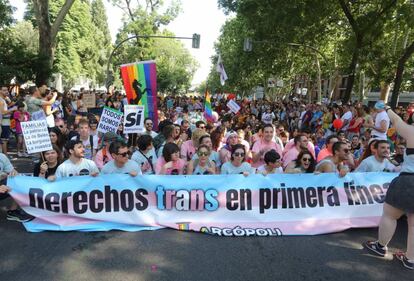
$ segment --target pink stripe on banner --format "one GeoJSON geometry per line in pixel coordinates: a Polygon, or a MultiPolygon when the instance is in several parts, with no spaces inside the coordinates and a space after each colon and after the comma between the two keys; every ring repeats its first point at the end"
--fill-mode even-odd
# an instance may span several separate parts
{"type": "MultiPolygon", "coordinates": [[[[343,231],[352,228],[359,228],[378,227],[380,219],[379,215],[378,217],[365,217],[341,219],[330,219],[320,220],[308,219],[301,221],[297,221],[265,222],[258,222],[254,223],[250,222],[226,223],[194,223],[186,222],[187,229],[194,231],[201,232],[223,236],[254,236],[252,235],[267,236],[294,235],[313,235],[337,232],[343,231]],[[278,233],[278,235],[261,235],[259,233],[265,234],[265,229],[268,234],[273,233],[273,234],[278,233]],[[248,234],[250,235],[240,235],[241,233],[248,234]]],[[[181,224],[177,223],[173,224],[167,223],[162,225],[164,226],[176,229],[180,229],[181,224]]]]}

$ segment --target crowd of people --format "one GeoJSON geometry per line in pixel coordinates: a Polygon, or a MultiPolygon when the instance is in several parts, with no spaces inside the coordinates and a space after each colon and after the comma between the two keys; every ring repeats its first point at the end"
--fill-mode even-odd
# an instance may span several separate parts
{"type": "MultiPolygon", "coordinates": [[[[60,94],[43,86],[38,88],[33,86],[17,95],[9,92],[8,87],[2,87],[0,93],[1,132],[2,152],[0,156],[0,169],[3,179],[17,174],[8,157],[8,145],[11,138],[16,137],[18,157],[27,157],[20,123],[31,120],[41,114],[47,119],[53,149],[42,153],[38,163],[34,166],[33,175],[53,181],[63,177],[120,173],[126,173],[134,177],[142,175],[206,175],[225,174],[262,175],[286,173],[296,174],[305,173],[337,173],[340,178],[351,172],[400,172],[396,186],[407,185],[409,190],[398,189],[397,193],[386,197],[383,217],[381,221],[379,241],[366,243],[366,247],[376,253],[383,255],[395,229],[395,220],[408,213],[409,234],[407,253],[398,256],[406,267],[413,269],[414,262],[414,184],[412,180],[414,172],[414,103],[391,110],[382,100],[369,107],[359,102],[349,103],[318,103],[306,104],[299,101],[276,101],[241,99],[234,98],[241,108],[235,115],[226,106],[226,95],[214,95],[211,102],[215,113],[208,123],[203,115],[204,99],[195,97],[172,97],[160,98],[158,102],[159,123],[155,124],[149,117],[144,120],[145,133],[139,134],[124,134],[122,123],[116,132],[98,133],[99,111],[92,111],[84,106],[83,94],[96,94],[96,110],[105,106],[122,111],[128,101],[122,93],[70,93],[60,94]],[[406,194],[405,200],[400,200],[401,194],[406,194]]],[[[7,219],[25,221],[32,219],[14,204],[8,212],[7,219]]],[[[9,189],[3,180],[0,190],[1,198],[7,197],[9,189]]]]}

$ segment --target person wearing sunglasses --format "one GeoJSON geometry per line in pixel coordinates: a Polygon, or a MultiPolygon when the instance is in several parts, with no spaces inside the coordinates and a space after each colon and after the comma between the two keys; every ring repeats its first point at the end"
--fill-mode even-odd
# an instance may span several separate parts
{"type": "Polygon", "coordinates": [[[286,167],[285,172],[286,173],[313,173],[315,170],[316,162],[311,153],[307,150],[302,150],[298,155],[297,159],[293,161],[286,167]]]}
{"type": "Polygon", "coordinates": [[[230,161],[227,162],[223,164],[221,170],[221,174],[244,174],[242,175],[247,176],[250,174],[254,173],[254,170],[248,162],[246,162],[246,153],[244,145],[240,144],[235,144],[232,148],[230,161]]]}
{"type": "Polygon", "coordinates": [[[134,177],[138,175],[142,175],[141,169],[138,164],[134,161],[129,159],[130,153],[127,145],[123,142],[118,140],[111,143],[109,147],[109,151],[113,159],[103,166],[101,173],[104,174],[128,174],[134,177]]]}
{"type": "Polygon", "coordinates": [[[163,148],[162,155],[163,156],[159,157],[155,168],[156,174],[163,175],[180,175],[184,174],[184,171],[186,167],[187,163],[185,160],[180,158],[180,150],[177,144],[173,143],[167,143],[163,148]]]}
{"type": "Polygon", "coordinates": [[[187,169],[187,174],[190,175],[211,175],[216,173],[216,170],[215,163],[209,159],[211,152],[210,148],[206,145],[200,145],[197,150],[197,154],[198,158],[189,162],[187,169]]]}
{"type": "Polygon", "coordinates": [[[278,174],[283,173],[283,168],[281,167],[282,163],[281,160],[281,156],[273,149],[267,152],[266,152],[264,156],[264,160],[265,164],[259,167],[258,167],[256,172],[259,174],[265,175],[270,174],[278,174]]]}
{"type": "Polygon", "coordinates": [[[145,133],[144,131],[143,135],[149,135],[153,138],[155,138],[158,134],[154,131],[152,130],[154,125],[152,119],[148,117],[144,120],[145,133]]]}
{"type": "Polygon", "coordinates": [[[319,162],[315,169],[315,173],[338,173],[340,177],[344,177],[350,170],[348,166],[344,164],[344,161],[347,161],[349,158],[350,149],[347,143],[338,141],[339,142],[334,143],[332,148],[333,156],[327,157],[323,160],[319,162]]]}

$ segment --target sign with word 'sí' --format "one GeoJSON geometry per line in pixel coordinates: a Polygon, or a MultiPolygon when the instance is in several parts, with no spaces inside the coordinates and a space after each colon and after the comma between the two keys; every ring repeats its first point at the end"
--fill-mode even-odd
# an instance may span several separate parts
{"type": "Polygon", "coordinates": [[[123,114],[119,111],[108,107],[104,107],[101,116],[98,126],[97,131],[103,133],[109,132],[113,132],[116,133],[120,124],[121,123],[123,114]]]}
{"type": "Polygon", "coordinates": [[[94,93],[89,93],[91,94],[84,94],[82,99],[85,107],[88,108],[95,108],[96,106],[96,97],[94,93]]]}
{"type": "Polygon", "coordinates": [[[26,122],[21,122],[21,124],[23,135],[28,152],[29,153],[36,153],[45,151],[52,150],[52,146],[48,130],[47,122],[44,118],[43,120],[30,121],[26,122]]]}
{"type": "Polygon", "coordinates": [[[145,107],[141,105],[125,105],[124,110],[124,133],[142,133],[145,131],[144,127],[145,111],[144,113],[145,107]]]}
{"type": "Polygon", "coordinates": [[[230,100],[227,104],[227,106],[230,110],[231,111],[236,114],[237,114],[240,109],[240,107],[234,100],[230,100]]]}

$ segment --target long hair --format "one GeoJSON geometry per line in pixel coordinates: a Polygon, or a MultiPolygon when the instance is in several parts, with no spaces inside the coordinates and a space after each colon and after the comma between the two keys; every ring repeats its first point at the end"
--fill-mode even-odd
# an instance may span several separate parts
{"type": "Polygon", "coordinates": [[[306,173],[312,173],[315,171],[316,163],[316,162],[311,153],[309,150],[302,150],[298,155],[297,159],[295,161],[295,168],[300,168],[301,166],[301,160],[304,155],[309,155],[311,159],[310,164],[308,168],[307,170],[306,168],[306,173]]]}

